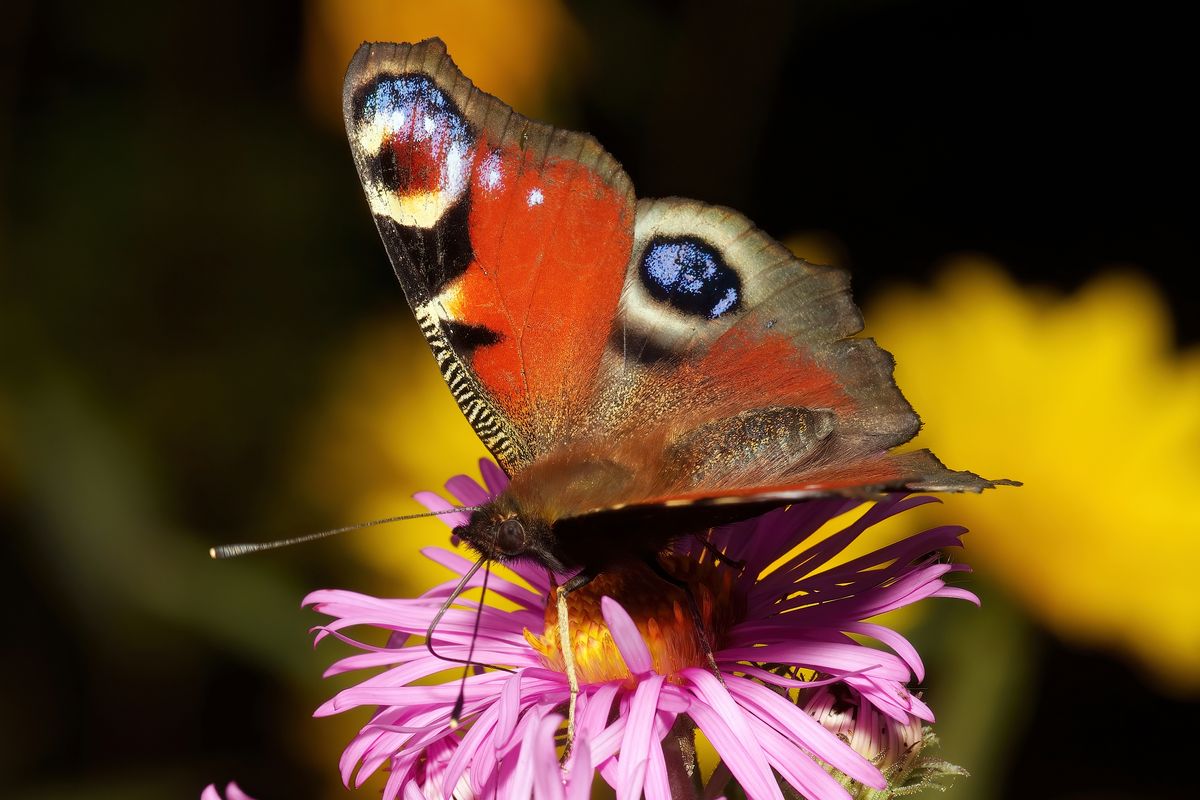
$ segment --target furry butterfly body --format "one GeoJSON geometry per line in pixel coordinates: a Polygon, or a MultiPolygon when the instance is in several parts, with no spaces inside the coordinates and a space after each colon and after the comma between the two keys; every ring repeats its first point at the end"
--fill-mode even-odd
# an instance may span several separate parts
{"type": "Polygon", "coordinates": [[[915,436],[921,422],[894,384],[892,357],[866,337],[844,271],[802,262],[735,211],[683,199],[638,200],[623,169],[592,137],[529,121],[476,87],[456,68],[439,40],[414,44],[363,44],[350,65],[342,98],[347,132],[364,190],[395,272],[456,402],[512,481],[506,491],[457,532],[488,559],[530,558],[559,573],[578,571],[575,586],[622,561],[653,559],[673,538],[814,496],[906,490],[977,491],[995,484],[973,474],[946,469],[929,451],[891,452],[915,436]]]}

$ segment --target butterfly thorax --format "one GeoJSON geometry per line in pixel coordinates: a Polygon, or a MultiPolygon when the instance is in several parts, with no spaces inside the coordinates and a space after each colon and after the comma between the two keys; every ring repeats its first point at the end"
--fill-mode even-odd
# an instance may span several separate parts
{"type": "Polygon", "coordinates": [[[516,559],[528,559],[560,574],[582,569],[594,573],[621,561],[639,561],[652,556],[669,544],[673,534],[666,529],[648,536],[646,530],[631,528],[614,519],[610,524],[593,512],[609,506],[608,500],[627,491],[631,473],[628,468],[605,456],[579,457],[577,450],[574,458],[565,453],[534,463],[514,476],[508,488],[489,503],[472,513],[469,523],[454,532],[484,557],[503,562],[516,559]]]}

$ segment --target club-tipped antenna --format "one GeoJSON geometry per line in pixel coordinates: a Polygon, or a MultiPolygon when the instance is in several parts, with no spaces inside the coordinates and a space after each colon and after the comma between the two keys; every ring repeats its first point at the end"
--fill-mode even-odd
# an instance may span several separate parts
{"type": "Polygon", "coordinates": [[[365,528],[402,521],[461,512],[473,512],[479,507],[455,507],[443,510],[389,517],[279,540],[257,543],[226,544],[210,548],[209,553],[212,559],[226,559],[245,555],[314,541],[365,528]]]}

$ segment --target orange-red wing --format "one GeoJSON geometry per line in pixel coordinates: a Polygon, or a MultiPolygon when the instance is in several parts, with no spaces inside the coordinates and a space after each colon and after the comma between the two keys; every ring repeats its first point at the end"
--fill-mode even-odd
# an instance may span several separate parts
{"type": "Polygon", "coordinates": [[[591,137],[532,122],[473,86],[452,62],[439,40],[415,44],[364,44],[355,55],[346,77],[343,104],[347,132],[363,186],[393,267],[456,400],[484,442],[510,474],[531,462],[587,422],[597,375],[619,299],[632,242],[635,202],[630,182],[620,167],[591,137]]]}
{"type": "Polygon", "coordinates": [[[585,140],[577,140],[581,152],[573,158],[555,157],[502,142],[485,157],[487,166],[472,185],[469,224],[475,258],[463,275],[446,288],[442,308],[451,320],[499,334],[495,344],[474,351],[470,365],[497,405],[524,434],[531,452],[539,453],[572,436],[572,429],[589,410],[596,374],[616,310],[632,239],[631,213],[625,198],[580,159],[585,140]]]}

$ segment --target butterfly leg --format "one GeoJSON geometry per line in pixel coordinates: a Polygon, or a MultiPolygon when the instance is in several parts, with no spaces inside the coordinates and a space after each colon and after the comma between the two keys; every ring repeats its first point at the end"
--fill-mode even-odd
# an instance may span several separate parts
{"type": "Polygon", "coordinates": [[[560,650],[563,656],[564,670],[567,677],[570,694],[568,710],[566,751],[564,755],[569,752],[574,737],[575,715],[579,686],[571,638],[567,597],[572,592],[590,583],[594,576],[581,571],[556,589],[556,596],[560,650]]]}
{"type": "Polygon", "coordinates": [[[703,535],[695,532],[694,536],[703,548],[712,556],[714,560],[718,560],[735,568],[740,573],[746,568],[746,562],[741,560],[731,558],[722,552],[717,548],[703,535]]]}
{"type": "Polygon", "coordinates": [[[686,596],[696,632],[706,660],[707,665],[723,686],[725,686],[724,678],[716,662],[712,648],[705,630],[699,605],[689,584],[677,578],[668,571],[657,557],[652,557],[646,560],[647,565],[658,578],[678,589],[686,596]]]}

